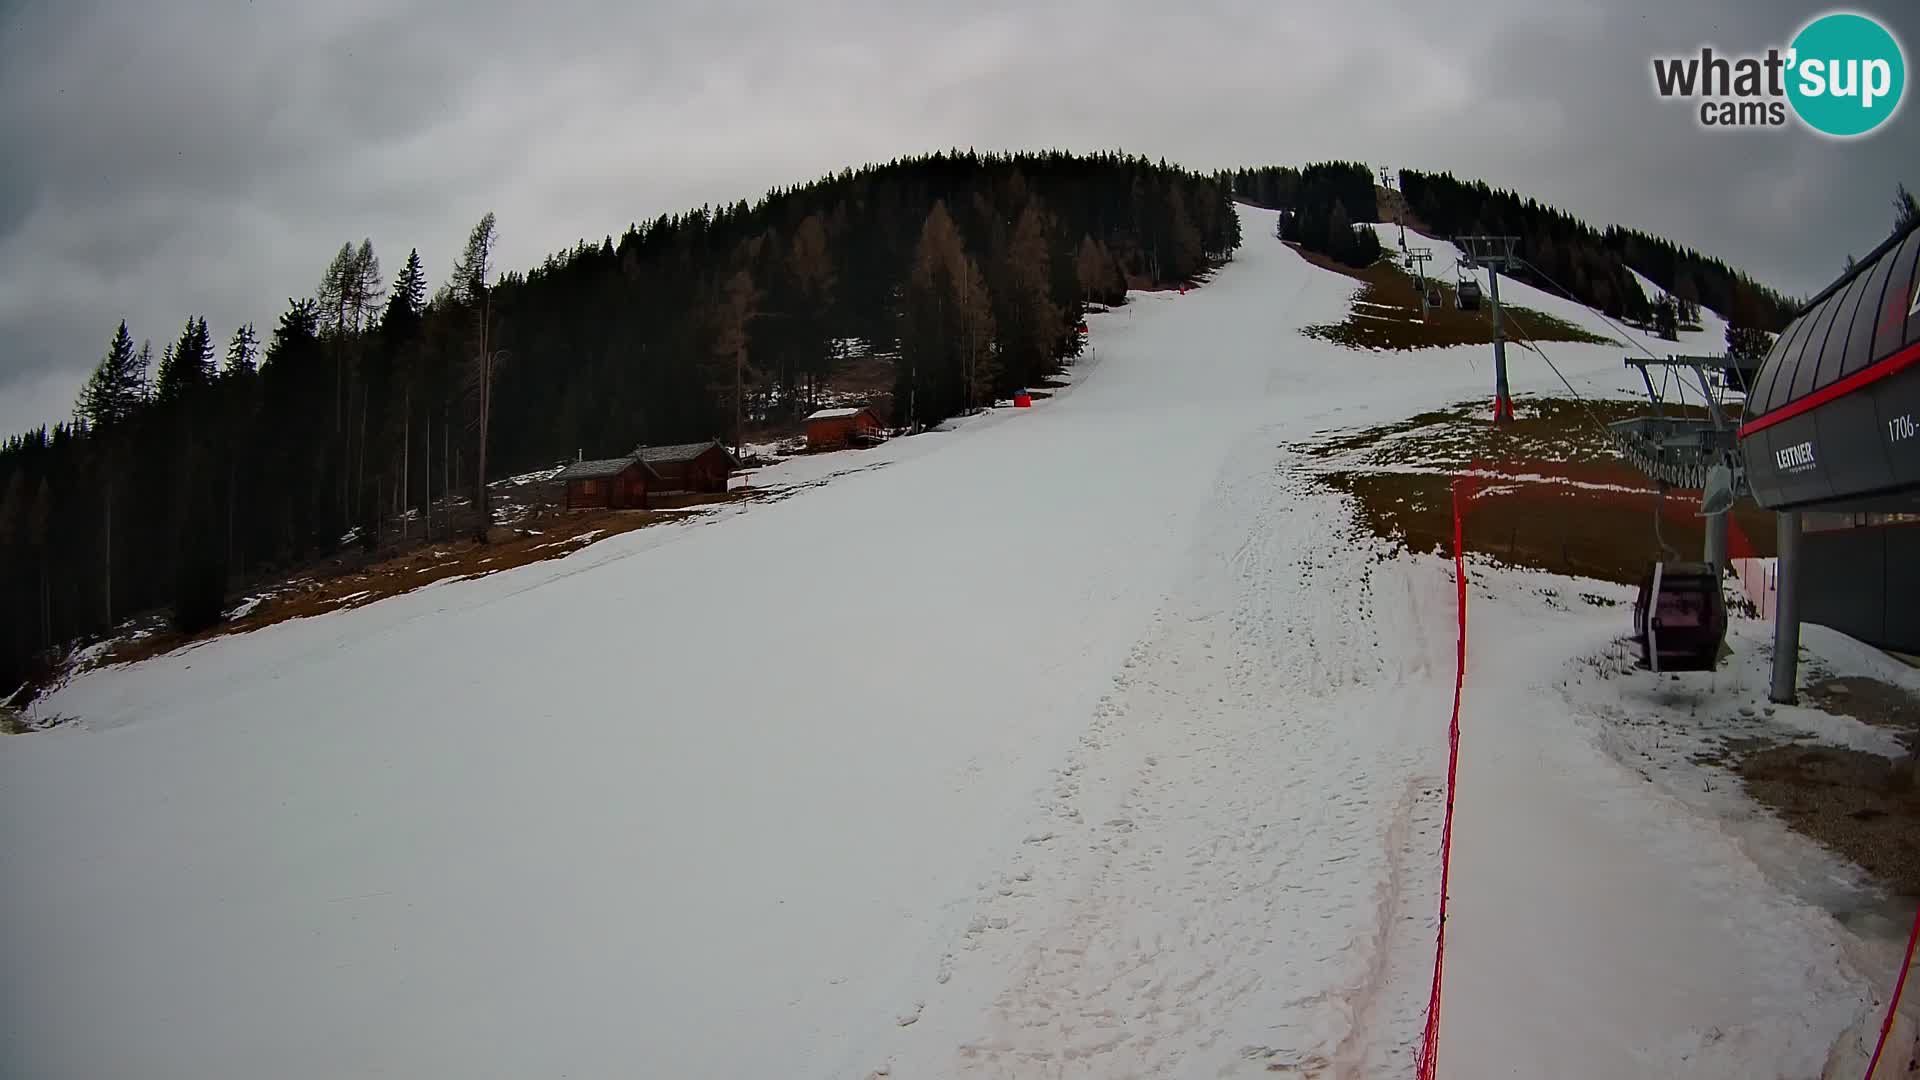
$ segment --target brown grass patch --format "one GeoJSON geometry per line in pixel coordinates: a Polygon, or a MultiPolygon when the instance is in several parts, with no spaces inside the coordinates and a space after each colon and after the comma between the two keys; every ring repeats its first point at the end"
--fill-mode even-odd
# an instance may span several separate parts
{"type": "Polygon", "coordinates": [[[244,616],[191,636],[164,629],[117,645],[103,653],[94,667],[137,662],[218,636],[248,632],[285,621],[363,606],[452,578],[476,578],[571,554],[595,542],[653,525],[686,519],[674,510],[754,497],[754,492],[732,492],[725,495],[661,496],[649,510],[608,510],[550,513],[515,529],[495,528],[490,542],[482,545],[468,538],[427,545],[331,577],[296,580],[279,587],[244,616]]]}
{"type": "MultiPolygon", "coordinates": [[[[1491,313],[1487,305],[1474,312],[1456,309],[1454,284],[1441,279],[1428,279],[1442,292],[1442,304],[1421,319],[1418,280],[1386,258],[1361,271],[1289,243],[1307,262],[1358,280],[1365,286],[1354,296],[1352,308],[1343,322],[1306,327],[1302,332],[1311,337],[1355,348],[1399,350],[1492,343],[1491,313]]],[[[1596,335],[1564,320],[1520,305],[1501,305],[1510,340],[1521,340],[1613,344],[1611,339],[1596,335]]]]}
{"type": "Polygon", "coordinates": [[[1804,694],[1805,703],[1830,714],[1846,716],[1870,725],[1892,731],[1908,750],[1920,750],[1920,701],[1906,689],[1872,678],[1861,676],[1837,676],[1823,679],[1808,687],[1804,694]]]}
{"type": "Polygon", "coordinates": [[[1756,750],[1741,757],[1736,769],[1748,794],[1777,813],[1787,825],[1845,856],[1905,896],[1920,895],[1920,792],[1916,792],[1911,759],[1898,763],[1876,754],[1840,747],[1789,745],[1756,750]]]}
{"type": "Polygon", "coordinates": [[[1916,790],[1914,749],[1920,746],[1920,701],[1904,689],[1866,676],[1822,678],[1804,691],[1805,704],[1831,714],[1846,716],[1893,732],[1910,754],[1897,762],[1877,754],[1830,746],[1758,744],[1739,748],[1733,766],[1750,796],[1773,809],[1788,825],[1855,862],[1904,896],[1920,895],[1920,790],[1916,790]]]}
{"type": "MultiPolygon", "coordinates": [[[[1598,426],[1646,411],[1633,402],[1576,402],[1559,399],[1522,399],[1515,423],[1494,426],[1479,405],[1428,413],[1382,427],[1332,435],[1302,449],[1323,463],[1315,468],[1322,482],[1353,497],[1359,520],[1376,534],[1419,552],[1451,552],[1453,541],[1452,482],[1456,473],[1477,473],[1465,523],[1466,548],[1517,566],[1635,585],[1658,552],[1653,533],[1654,507],[1660,505],[1663,538],[1686,556],[1695,557],[1704,545],[1704,520],[1695,514],[1699,493],[1674,491],[1658,501],[1652,481],[1622,461],[1598,426]]],[[[1734,510],[1728,541],[1732,557],[1766,557],[1774,554],[1773,514],[1744,501],[1734,510]]]]}

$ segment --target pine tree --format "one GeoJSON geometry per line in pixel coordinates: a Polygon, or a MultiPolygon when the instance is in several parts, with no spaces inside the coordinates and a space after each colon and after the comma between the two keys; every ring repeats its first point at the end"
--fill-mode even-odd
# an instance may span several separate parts
{"type": "Polygon", "coordinates": [[[1677,301],[1670,295],[1662,294],[1655,303],[1654,308],[1655,327],[1659,336],[1666,340],[1677,341],[1679,317],[1677,301]]]}
{"type": "Polygon", "coordinates": [[[164,353],[156,379],[156,398],[163,403],[176,402],[211,384],[214,372],[212,347],[205,319],[188,319],[179,339],[164,353]]]}
{"type": "Polygon", "coordinates": [[[1170,246],[1169,272],[1172,279],[1184,282],[1201,269],[1204,261],[1204,245],[1187,209],[1186,202],[1177,188],[1170,188],[1168,193],[1169,213],[1168,231],[1170,246]]]}
{"type": "Polygon", "coordinates": [[[417,249],[412,249],[403,268],[396,278],[387,299],[386,309],[382,319],[382,326],[397,318],[418,319],[425,308],[427,282],[417,249]]]}
{"type": "Polygon", "coordinates": [[[1336,199],[1332,205],[1327,224],[1326,253],[1344,264],[1353,265],[1358,257],[1358,253],[1353,226],[1343,201],[1336,199]]]}
{"type": "Polygon", "coordinates": [[[122,319],[108,350],[84,386],[75,407],[75,413],[94,431],[104,430],[130,419],[144,398],[144,375],[126,323],[122,319]]]}
{"type": "Polygon", "coordinates": [[[134,377],[137,382],[139,401],[145,403],[152,398],[152,375],[154,368],[153,352],[150,339],[143,339],[141,349],[136,355],[133,366],[134,377]]]}
{"type": "Polygon", "coordinates": [[[1920,219],[1920,200],[1902,183],[1898,183],[1893,201],[1895,216],[1893,232],[1896,235],[1914,226],[1920,219]]]}
{"type": "Polygon", "coordinates": [[[1725,340],[1727,359],[1743,367],[1757,367],[1771,349],[1774,341],[1774,335],[1757,327],[1737,325],[1731,321],[1726,325],[1725,340]]]}
{"type": "Polygon", "coordinates": [[[244,376],[253,374],[257,367],[258,339],[253,324],[249,322],[241,325],[235,332],[227,350],[225,374],[229,376],[244,376]]]}

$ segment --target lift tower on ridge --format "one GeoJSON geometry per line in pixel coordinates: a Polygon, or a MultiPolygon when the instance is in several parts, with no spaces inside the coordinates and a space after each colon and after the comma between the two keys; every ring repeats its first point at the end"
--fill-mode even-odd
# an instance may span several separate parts
{"type": "Polygon", "coordinates": [[[1492,314],[1492,340],[1496,385],[1494,419],[1496,423],[1508,422],[1514,419],[1505,360],[1505,343],[1498,281],[1501,270],[1510,271],[1518,261],[1514,253],[1518,236],[1456,236],[1455,241],[1464,251],[1463,263],[1469,268],[1488,268],[1492,314]]]}

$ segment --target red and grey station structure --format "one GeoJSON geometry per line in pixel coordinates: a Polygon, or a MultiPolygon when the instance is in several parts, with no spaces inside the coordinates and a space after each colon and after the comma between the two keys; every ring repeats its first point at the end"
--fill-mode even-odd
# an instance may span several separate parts
{"type": "Polygon", "coordinates": [[[1793,701],[1801,619],[1825,624],[1884,648],[1920,654],[1920,230],[1910,226],[1891,237],[1808,303],[1777,339],[1753,378],[1737,435],[1747,488],[1760,505],[1778,513],[1779,571],[1772,699],[1793,701]]]}

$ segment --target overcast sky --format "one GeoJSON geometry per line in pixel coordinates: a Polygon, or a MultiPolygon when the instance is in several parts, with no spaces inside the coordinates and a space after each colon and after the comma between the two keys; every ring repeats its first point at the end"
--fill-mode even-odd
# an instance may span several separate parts
{"type": "MultiPolygon", "coordinates": [[[[221,341],[246,320],[267,333],[289,296],[308,296],[339,243],[370,236],[390,276],[415,246],[440,282],[472,223],[489,208],[499,215],[498,266],[526,268],[546,253],[663,213],[744,198],[848,166],[952,146],[1131,150],[1201,168],[1346,158],[1474,176],[1545,199],[1595,224],[1632,224],[1719,255],[1789,293],[1812,293],[1887,232],[1895,180],[1920,188],[1920,121],[1913,103],[1872,138],[1839,144],[1804,132],[1704,133],[1687,105],[1654,99],[1649,72],[1653,54],[1777,46],[1821,7],[1773,0],[1340,0],[1336,2],[877,2],[653,4],[646,0],[203,2],[0,0],[0,434],[63,418],[120,317],[158,350],[190,315],[204,315],[221,341]]],[[[1915,59],[1920,11],[1911,0],[1869,0],[1852,6],[1892,27],[1915,59]]]]}

